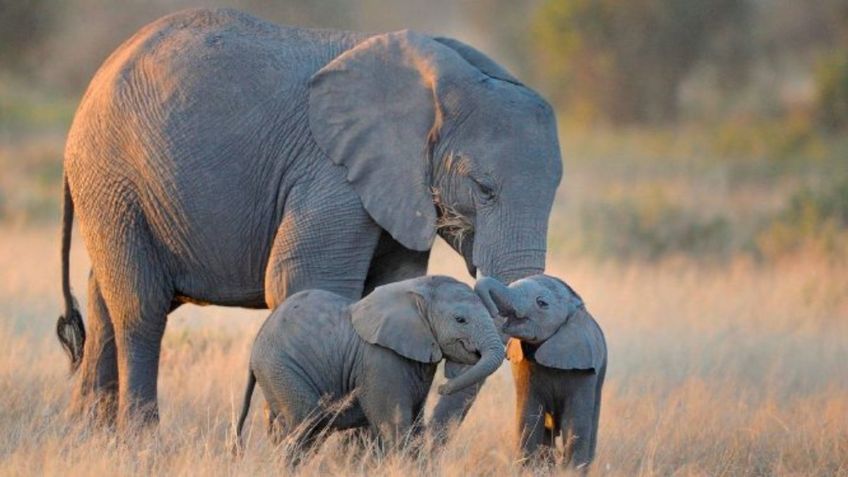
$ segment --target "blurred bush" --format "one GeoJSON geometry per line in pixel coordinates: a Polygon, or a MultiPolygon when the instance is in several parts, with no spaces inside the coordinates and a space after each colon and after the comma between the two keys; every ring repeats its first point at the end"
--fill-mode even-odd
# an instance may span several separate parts
{"type": "Polygon", "coordinates": [[[52,30],[61,11],[61,2],[50,0],[0,0],[0,70],[14,70],[34,66],[27,63],[36,53],[43,53],[42,49],[50,35],[54,33],[52,30]]]}
{"type": "Polygon", "coordinates": [[[804,247],[811,247],[830,255],[841,255],[848,250],[848,178],[842,178],[823,190],[805,188],[793,195],[786,208],[774,217],[758,234],[755,239],[757,250],[762,256],[771,259],[796,251],[804,247]]]}
{"type": "Polygon", "coordinates": [[[692,211],[676,205],[659,195],[639,200],[634,198],[613,202],[602,202],[584,208],[581,213],[581,223],[584,249],[598,256],[622,259],[640,259],[655,260],[671,255],[688,255],[700,258],[722,258],[731,251],[732,236],[730,223],[723,217],[701,218],[692,211]]]}
{"type": "Polygon", "coordinates": [[[758,159],[763,158],[774,161],[790,162],[794,160],[820,157],[826,151],[813,117],[806,111],[799,110],[778,118],[747,117],[741,118],[730,118],[711,127],[713,133],[712,148],[716,156],[734,160],[758,159]]]}
{"type": "Polygon", "coordinates": [[[616,124],[673,122],[678,116],[679,91],[682,83],[698,62],[714,53],[712,60],[723,68],[722,77],[732,86],[744,79],[748,58],[744,36],[747,32],[749,5],[746,0],[715,0],[708,2],[697,0],[548,0],[536,13],[533,28],[537,73],[556,102],[581,118],[592,119],[599,117],[616,124]],[[729,36],[736,37],[734,41],[716,42],[729,36]]]}
{"type": "Polygon", "coordinates": [[[820,121],[824,126],[833,131],[844,130],[848,129],[848,49],[838,51],[828,56],[819,67],[815,76],[817,99],[817,110],[820,121]]]}

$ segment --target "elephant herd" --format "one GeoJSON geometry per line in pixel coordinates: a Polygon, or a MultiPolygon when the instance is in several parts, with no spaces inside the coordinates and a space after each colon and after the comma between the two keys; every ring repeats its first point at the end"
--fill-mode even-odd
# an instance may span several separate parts
{"type": "MultiPolygon", "coordinates": [[[[353,404],[325,425],[337,428],[368,427],[385,446],[397,446],[400,434],[422,430],[421,411],[438,363],[444,359],[447,380],[427,428],[438,429],[463,418],[485,379],[500,366],[505,353],[501,336],[514,336],[508,347],[519,401],[519,438],[528,454],[553,443],[560,432],[574,464],[587,464],[594,453],[600,391],[607,362],[603,335],[574,291],[544,272],[548,219],[562,172],[555,117],[549,103],[484,54],[460,41],[406,31],[378,34],[283,27],[232,9],[192,9],[166,16],[140,29],[105,60],[81,100],[66,141],[63,179],[62,278],[65,312],[57,321],[57,334],[78,376],[71,411],[99,423],[154,425],[158,420],[157,385],[160,350],[168,314],[185,303],[273,309],[257,337],[251,358],[243,421],[254,385],[258,383],[267,402],[269,433],[277,440],[327,402],[325,396],[352,396],[353,404]],[[75,217],[91,259],[85,326],[70,289],[69,253],[75,217]],[[462,256],[472,277],[481,275],[475,290],[448,277],[426,276],[429,253],[437,234],[462,256]]],[[[303,445],[315,443],[308,432],[303,445]]]]}

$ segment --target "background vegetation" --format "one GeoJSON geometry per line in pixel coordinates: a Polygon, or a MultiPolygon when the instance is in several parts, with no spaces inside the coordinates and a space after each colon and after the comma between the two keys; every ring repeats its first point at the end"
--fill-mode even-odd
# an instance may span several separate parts
{"type": "MultiPolygon", "coordinates": [[[[557,109],[566,175],[552,212],[548,266],[577,287],[608,334],[611,356],[596,474],[718,475],[763,474],[848,475],[848,341],[848,143],[848,3],[844,0],[532,0],[418,1],[338,0],[129,0],[118,6],[106,0],[0,0],[0,340],[6,344],[0,356],[0,428],[0,474],[128,473],[233,474],[279,473],[283,465],[261,435],[258,410],[246,460],[231,462],[225,448],[240,394],[250,340],[267,312],[183,306],[170,320],[163,353],[161,439],[129,448],[118,445],[114,435],[84,428],[62,416],[70,390],[65,361],[51,332],[60,307],[58,228],[63,139],[86,84],[108,53],[143,24],[171,11],[198,4],[235,6],[280,23],[373,31],[411,28],[458,38],[481,48],[551,100],[557,109]]],[[[506,368],[489,382],[451,449],[431,460],[363,458],[336,439],[303,467],[303,474],[521,474],[510,446],[512,393],[506,368]]],[[[73,281],[83,302],[88,263],[80,239],[74,240],[73,281]]],[[[465,277],[462,264],[440,244],[430,270],[465,277]]]]}

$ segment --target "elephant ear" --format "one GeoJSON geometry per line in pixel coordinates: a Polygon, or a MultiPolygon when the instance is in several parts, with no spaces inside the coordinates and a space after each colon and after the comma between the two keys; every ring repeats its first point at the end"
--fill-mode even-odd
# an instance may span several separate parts
{"type": "Polygon", "coordinates": [[[356,333],[368,343],[388,348],[406,358],[424,363],[436,363],[442,359],[442,352],[430,327],[426,317],[427,290],[409,287],[408,283],[398,282],[376,288],[371,294],[351,306],[351,320],[356,333]]]}
{"type": "Polygon", "coordinates": [[[559,330],[539,346],[535,354],[535,361],[544,366],[564,370],[582,370],[598,372],[601,368],[606,357],[606,348],[603,335],[598,325],[585,309],[581,307],[576,310],[559,330]]]}
{"type": "Polygon", "coordinates": [[[434,239],[437,214],[430,189],[429,149],[438,136],[442,118],[437,98],[439,86],[447,75],[453,78],[461,75],[480,74],[453,50],[423,35],[406,30],[371,37],[337,57],[314,75],[309,82],[309,122],[312,134],[319,146],[334,163],[347,167],[347,179],[356,191],[369,215],[405,247],[421,251],[429,250],[434,239]]]}
{"type": "Polygon", "coordinates": [[[506,70],[486,55],[473,47],[455,39],[446,37],[433,37],[434,40],[447,46],[456,51],[462,58],[488,76],[500,80],[521,86],[524,86],[521,82],[506,70]]]}

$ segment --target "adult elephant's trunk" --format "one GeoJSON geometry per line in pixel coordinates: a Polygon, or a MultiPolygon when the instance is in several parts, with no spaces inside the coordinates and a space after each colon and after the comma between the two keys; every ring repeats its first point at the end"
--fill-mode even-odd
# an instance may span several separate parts
{"type": "Polygon", "coordinates": [[[474,239],[473,259],[481,275],[497,279],[506,284],[528,276],[543,273],[545,268],[547,224],[547,209],[537,210],[530,209],[519,213],[493,218],[479,220],[478,228],[475,232],[474,239]]]}
{"type": "Polygon", "coordinates": [[[480,347],[481,351],[481,357],[478,362],[466,371],[453,379],[449,380],[439,388],[439,394],[451,394],[463,389],[481,382],[487,377],[498,369],[503,361],[505,356],[505,351],[502,343],[496,331],[492,327],[486,329],[483,345],[480,347]]]}

